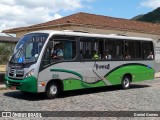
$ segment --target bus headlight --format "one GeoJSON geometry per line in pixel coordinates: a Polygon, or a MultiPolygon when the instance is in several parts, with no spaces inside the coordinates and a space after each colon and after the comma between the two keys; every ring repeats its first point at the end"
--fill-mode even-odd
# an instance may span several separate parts
{"type": "Polygon", "coordinates": [[[34,69],[30,70],[25,76],[26,78],[33,75],[34,71],[34,69]]]}

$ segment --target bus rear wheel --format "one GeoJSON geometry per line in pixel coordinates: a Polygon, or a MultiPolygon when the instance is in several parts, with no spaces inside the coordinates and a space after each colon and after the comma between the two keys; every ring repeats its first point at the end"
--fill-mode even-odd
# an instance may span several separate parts
{"type": "Polygon", "coordinates": [[[45,95],[46,93],[46,97],[49,99],[52,99],[57,97],[59,93],[59,88],[57,84],[53,82],[52,82],[48,84],[46,90],[45,95]]]}
{"type": "Polygon", "coordinates": [[[121,87],[122,89],[126,89],[130,88],[131,81],[131,77],[129,76],[124,76],[122,80],[121,87]]]}

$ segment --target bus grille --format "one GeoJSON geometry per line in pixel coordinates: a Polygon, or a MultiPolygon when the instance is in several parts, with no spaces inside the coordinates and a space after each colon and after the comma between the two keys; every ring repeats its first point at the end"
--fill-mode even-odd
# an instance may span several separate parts
{"type": "Polygon", "coordinates": [[[22,79],[23,79],[24,73],[24,71],[23,70],[11,69],[10,69],[8,74],[9,78],[22,79]]]}

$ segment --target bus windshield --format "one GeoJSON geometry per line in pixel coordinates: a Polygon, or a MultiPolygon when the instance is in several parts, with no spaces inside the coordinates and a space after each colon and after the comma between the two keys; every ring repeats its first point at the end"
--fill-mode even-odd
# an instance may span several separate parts
{"type": "Polygon", "coordinates": [[[31,33],[33,34],[28,34],[22,37],[20,41],[17,44],[15,48],[14,53],[11,59],[11,62],[14,63],[25,63],[34,62],[38,59],[39,53],[40,53],[43,46],[45,42],[48,37],[48,34],[42,33],[31,33]]]}

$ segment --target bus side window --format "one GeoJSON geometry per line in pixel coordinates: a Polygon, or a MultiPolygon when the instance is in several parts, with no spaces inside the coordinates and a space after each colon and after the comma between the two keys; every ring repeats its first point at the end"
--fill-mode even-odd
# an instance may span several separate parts
{"type": "Polygon", "coordinates": [[[80,59],[93,60],[101,60],[104,53],[104,41],[103,39],[91,38],[81,38],[80,45],[80,59]]]}
{"type": "Polygon", "coordinates": [[[115,44],[115,40],[105,40],[105,53],[103,58],[106,59],[112,59],[116,57],[116,53],[115,44]]]}
{"type": "Polygon", "coordinates": [[[127,40],[126,42],[125,40],[125,58],[128,59],[136,59],[136,55],[137,47],[136,48],[135,44],[136,46],[135,41],[131,40],[127,40]]]}
{"type": "Polygon", "coordinates": [[[75,50],[74,46],[76,43],[72,41],[68,41],[64,42],[64,48],[63,46],[64,54],[63,59],[68,60],[73,59],[75,57],[74,48],[75,50]]]}
{"type": "Polygon", "coordinates": [[[82,50],[80,50],[80,59],[83,59],[84,58],[82,50]]]}
{"type": "Polygon", "coordinates": [[[143,58],[146,59],[154,59],[153,45],[153,43],[151,42],[146,41],[144,42],[143,43],[143,58]]]}
{"type": "Polygon", "coordinates": [[[138,59],[142,59],[142,49],[141,45],[142,45],[140,41],[135,41],[135,58],[138,59]]]}
{"type": "Polygon", "coordinates": [[[152,51],[150,51],[148,57],[146,58],[150,59],[153,59],[154,57],[152,51]]]}
{"type": "Polygon", "coordinates": [[[115,50],[116,54],[116,59],[123,59],[123,41],[122,40],[118,40],[117,42],[116,40],[116,52],[115,50]]]}
{"type": "Polygon", "coordinates": [[[104,57],[104,59],[112,59],[112,55],[110,54],[109,50],[106,50],[104,57]]]}
{"type": "Polygon", "coordinates": [[[151,42],[144,42],[143,45],[144,43],[143,47],[144,51],[144,59],[154,59],[153,45],[153,43],[151,42]]]}
{"type": "Polygon", "coordinates": [[[80,57],[81,61],[83,59],[92,59],[92,49],[93,45],[92,38],[82,38],[80,42],[80,57]]]}

